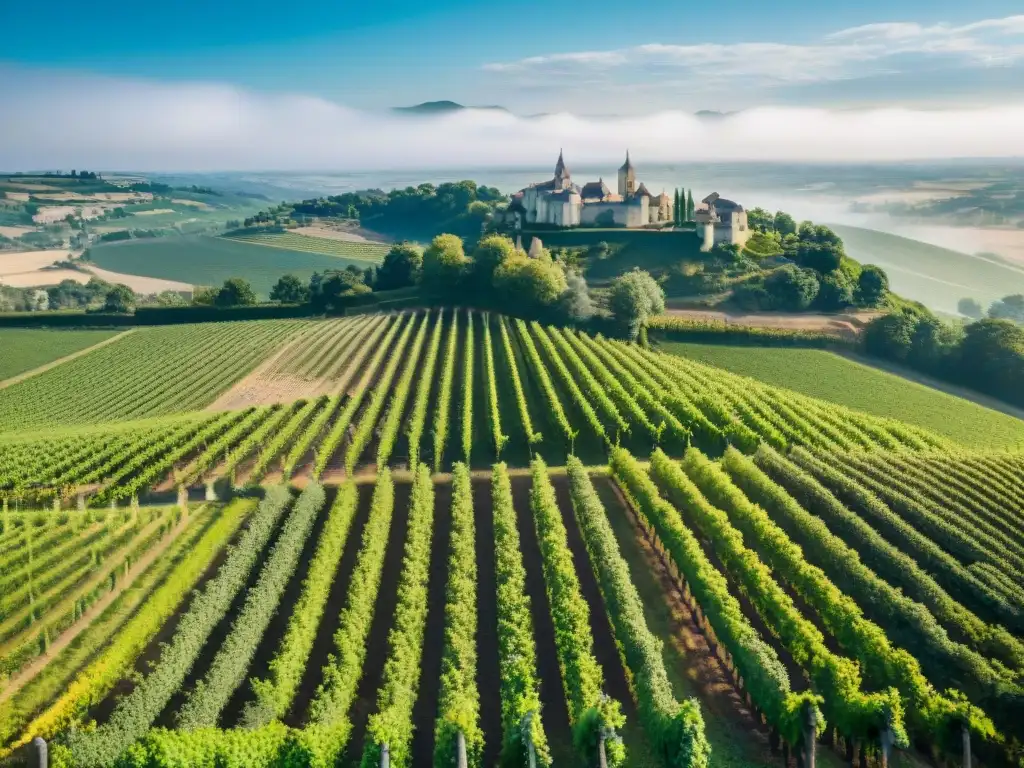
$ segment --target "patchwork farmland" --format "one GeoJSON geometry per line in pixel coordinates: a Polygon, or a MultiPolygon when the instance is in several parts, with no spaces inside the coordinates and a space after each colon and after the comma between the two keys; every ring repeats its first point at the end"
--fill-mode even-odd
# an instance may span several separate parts
{"type": "Polygon", "coordinates": [[[1015,765],[1021,759],[1024,628],[1024,456],[965,446],[925,430],[756,382],[695,361],[599,337],[486,313],[447,309],[313,321],[271,321],[144,329],[0,390],[0,753],[6,761],[32,761],[36,736],[47,740],[53,763],[84,766],[458,765],[589,765],[675,766],[874,763],[1015,765]]]}

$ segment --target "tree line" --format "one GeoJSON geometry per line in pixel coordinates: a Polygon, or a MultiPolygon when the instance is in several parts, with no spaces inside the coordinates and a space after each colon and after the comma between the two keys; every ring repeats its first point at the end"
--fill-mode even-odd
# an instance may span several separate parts
{"type": "Polygon", "coordinates": [[[496,188],[478,184],[470,179],[436,185],[428,183],[388,191],[374,189],[309,199],[271,207],[243,220],[245,228],[291,227],[304,217],[340,218],[360,221],[378,231],[411,237],[428,238],[441,233],[452,233],[477,238],[498,206],[507,202],[508,198],[496,188]]]}
{"type": "Polygon", "coordinates": [[[1024,378],[1024,328],[1005,316],[982,318],[965,324],[944,322],[922,306],[908,306],[873,320],[864,331],[864,344],[867,352],[951,382],[960,384],[1018,406],[1024,406],[1024,389],[1020,386],[1024,378]]]}

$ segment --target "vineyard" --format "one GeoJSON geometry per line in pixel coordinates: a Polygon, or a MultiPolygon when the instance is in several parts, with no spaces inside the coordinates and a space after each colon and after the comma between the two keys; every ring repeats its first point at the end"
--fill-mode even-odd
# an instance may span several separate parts
{"type": "Polygon", "coordinates": [[[271,247],[284,248],[288,250],[328,255],[353,260],[364,260],[378,262],[383,259],[389,248],[388,244],[366,241],[348,241],[287,232],[268,232],[262,233],[230,235],[229,239],[271,247]]]}
{"type": "Polygon", "coordinates": [[[445,309],[316,321],[282,321],[142,330],[0,391],[4,433],[0,457],[0,761],[28,760],[34,736],[47,739],[54,764],[84,766],[437,765],[609,765],[686,767],[839,764],[1024,765],[1024,454],[960,446],[928,431],[756,382],[697,362],[609,339],[477,311],[445,309]]]}

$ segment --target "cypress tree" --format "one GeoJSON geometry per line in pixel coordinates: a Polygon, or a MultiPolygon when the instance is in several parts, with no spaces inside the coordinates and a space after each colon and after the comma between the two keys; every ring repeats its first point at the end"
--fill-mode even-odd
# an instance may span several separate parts
{"type": "Polygon", "coordinates": [[[676,188],[674,192],[674,206],[673,211],[674,223],[677,227],[681,223],[680,208],[681,201],[679,188],[676,188]]]}
{"type": "Polygon", "coordinates": [[[690,189],[687,194],[686,209],[686,221],[693,221],[694,219],[695,207],[692,193],[692,189],[690,189]]]}

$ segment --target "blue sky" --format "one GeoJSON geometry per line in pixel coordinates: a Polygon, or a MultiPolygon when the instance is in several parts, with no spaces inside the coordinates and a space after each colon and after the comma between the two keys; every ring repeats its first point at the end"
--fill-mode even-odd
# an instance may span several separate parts
{"type": "Polygon", "coordinates": [[[520,112],[642,113],[666,109],[736,109],[763,104],[858,106],[885,103],[940,105],[995,102],[1024,94],[1024,24],[956,31],[970,25],[1024,13],[1020,0],[866,0],[828,3],[806,0],[740,0],[704,5],[692,2],[636,3],[602,0],[579,3],[527,0],[508,3],[482,3],[469,0],[376,0],[369,2],[310,0],[301,3],[177,0],[171,3],[89,3],[55,0],[44,5],[28,2],[0,2],[1,64],[11,72],[52,75],[84,73],[162,81],[218,82],[265,92],[301,92],[365,110],[446,98],[469,103],[500,103],[520,112]],[[869,39],[833,37],[852,28],[897,23],[904,25],[899,37],[886,27],[869,39]],[[908,24],[917,26],[917,38],[907,41],[908,24]]]}
{"type": "Polygon", "coordinates": [[[1019,0],[836,0],[728,0],[719,3],[525,0],[488,4],[470,0],[306,0],[300,3],[179,0],[166,3],[0,2],[0,169],[91,168],[136,170],[387,169],[535,165],[564,147],[578,163],[620,157],[626,147],[648,160],[884,160],[1024,156],[1024,7],[1019,0]],[[474,111],[430,120],[396,116],[387,108],[438,99],[507,107],[513,114],[474,111]],[[726,120],[710,122],[693,117],[698,109],[737,112],[726,120]]]}

